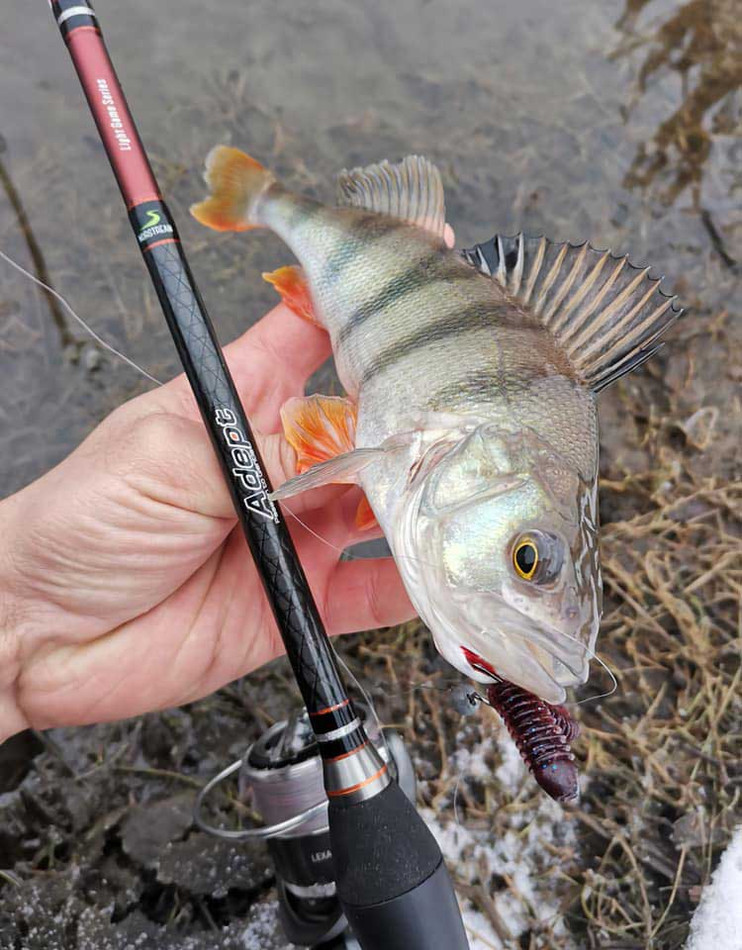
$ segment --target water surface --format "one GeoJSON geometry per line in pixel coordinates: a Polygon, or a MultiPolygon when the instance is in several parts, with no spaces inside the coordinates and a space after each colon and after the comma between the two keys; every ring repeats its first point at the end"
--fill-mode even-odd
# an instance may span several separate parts
{"type": "MultiPolygon", "coordinates": [[[[187,214],[187,206],[202,195],[200,164],[213,143],[226,142],[245,147],[297,188],[329,199],[334,172],[344,166],[421,151],[438,162],[444,173],[450,219],[464,244],[488,238],[496,230],[542,232],[555,239],[589,240],[653,263],[690,304],[707,314],[730,304],[740,240],[740,20],[733,0],[592,2],[533,0],[470,5],[437,0],[399,0],[393,4],[332,0],[299,5],[289,0],[220,0],[218,7],[193,0],[129,1],[98,0],[97,9],[128,98],[222,341],[229,341],[262,315],[274,298],[258,275],[286,261],[288,253],[272,235],[219,236],[201,229],[187,214]]],[[[98,332],[162,380],[177,372],[177,362],[68,57],[45,4],[8,0],[0,61],[0,248],[31,270],[41,271],[98,332]]],[[[0,261],[0,492],[17,489],[63,458],[110,409],[150,384],[101,349],[43,294],[0,261]]],[[[612,417],[610,394],[603,412],[612,417]]]]}

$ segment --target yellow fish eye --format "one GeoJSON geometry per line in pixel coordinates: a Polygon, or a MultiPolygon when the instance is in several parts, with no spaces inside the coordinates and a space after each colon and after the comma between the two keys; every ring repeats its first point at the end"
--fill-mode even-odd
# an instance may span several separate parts
{"type": "Polygon", "coordinates": [[[513,563],[515,570],[519,577],[525,580],[530,580],[533,578],[539,563],[539,556],[538,549],[535,542],[530,538],[524,538],[518,542],[513,551],[513,563]]]}

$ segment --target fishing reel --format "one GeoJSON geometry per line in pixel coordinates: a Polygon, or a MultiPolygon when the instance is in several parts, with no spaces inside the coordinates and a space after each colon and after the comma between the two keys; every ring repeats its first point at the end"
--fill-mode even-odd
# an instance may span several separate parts
{"type": "MultiPolygon", "coordinates": [[[[324,950],[361,950],[351,933],[337,897],[327,815],[328,803],[324,788],[321,756],[306,710],[296,710],[289,720],[276,723],[245,751],[244,756],[215,776],[201,791],[196,802],[194,816],[197,825],[209,834],[230,840],[265,839],[275,870],[279,904],[279,920],[288,940],[299,947],[315,947],[324,950]],[[237,772],[239,796],[243,800],[251,797],[253,810],[259,814],[266,826],[232,831],[210,825],[203,817],[203,804],[214,789],[237,772]]],[[[415,801],[415,777],[410,757],[400,737],[392,730],[382,730],[374,716],[361,704],[356,704],[356,712],[363,721],[369,738],[411,802],[415,801]]]]}

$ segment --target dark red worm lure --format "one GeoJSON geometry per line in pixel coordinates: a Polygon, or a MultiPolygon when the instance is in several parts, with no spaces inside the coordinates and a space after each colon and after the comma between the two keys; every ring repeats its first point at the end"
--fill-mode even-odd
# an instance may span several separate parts
{"type": "Polygon", "coordinates": [[[526,763],[540,786],[554,799],[561,802],[574,801],[579,797],[578,770],[569,744],[579,735],[579,727],[564,707],[551,705],[541,700],[533,694],[505,680],[501,680],[487,687],[488,701],[499,713],[526,763]]]}
{"type": "Polygon", "coordinates": [[[561,802],[576,801],[579,796],[578,770],[569,744],[579,735],[579,727],[565,707],[548,704],[532,693],[501,678],[489,664],[476,654],[463,647],[463,652],[472,667],[491,676],[494,682],[487,687],[487,701],[500,715],[525,762],[544,791],[554,799],[561,802]]]}

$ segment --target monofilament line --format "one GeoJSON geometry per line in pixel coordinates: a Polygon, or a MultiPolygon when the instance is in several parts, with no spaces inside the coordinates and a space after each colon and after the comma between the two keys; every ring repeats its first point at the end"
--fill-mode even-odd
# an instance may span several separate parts
{"type": "Polygon", "coordinates": [[[150,381],[159,386],[163,385],[161,381],[154,377],[131,359],[100,337],[74,310],[64,297],[53,288],[17,263],[0,249],[0,257],[12,267],[55,298],[84,330],[102,347],[136,370],[150,381]]]}

